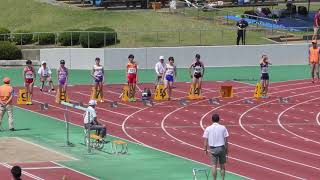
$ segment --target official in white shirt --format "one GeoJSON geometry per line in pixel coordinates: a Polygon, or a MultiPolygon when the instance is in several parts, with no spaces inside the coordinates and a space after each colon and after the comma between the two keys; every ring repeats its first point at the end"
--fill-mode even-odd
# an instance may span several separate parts
{"type": "Polygon", "coordinates": [[[106,127],[100,123],[99,123],[97,119],[97,115],[95,109],[97,102],[94,100],[90,100],[88,104],[89,105],[86,111],[84,119],[84,125],[85,129],[96,130],[97,130],[99,136],[103,138],[106,136],[106,127]]]}
{"type": "Polygon", "coordinates": [[[46,81],[50,82],[49,83],[50,87],[49,93],[51,91],[54,91],[54,87],[53,82],[51,76],[52,73],[49,67],[48,67],[46,62],[44,61],[42,61],[41,66],[38,71],[38,73],[40,77],[41,84],[40,91],[43,91],[43,88],[46,81]]]}
{"type": "Polygon", "coordinates": [[[212,171],[213,179],[216,180],[217,176],[217,164],[219,161],[220,167],[222,180],[224,180],[225,174],[225,168],[224,164],[225,164],[227,159],[226,157],[228,154],[228,138],[229,134],[225,126],[219,124],[219,122],[220,118],[218,114],[213,114],[212,117],[213,124],[206,128],[203,135],[204,141],[204,150],[207,154],[208,150],[208,146],[210,149],[212,165],[212,171]]]}
{"type": "Polygon", "coordinates": [[[157,65],[155,65],[156,79],[155,86],[159,85],[162,81],[163,74],[165,70],[166,66],[166,64],[164,62],[164,56],[160,56],[159,58],[159,62],[155,64],[157,65]]]}

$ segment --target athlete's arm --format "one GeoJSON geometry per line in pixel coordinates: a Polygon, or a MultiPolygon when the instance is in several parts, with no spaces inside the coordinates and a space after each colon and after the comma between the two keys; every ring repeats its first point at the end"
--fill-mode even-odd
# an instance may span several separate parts
{"type": "Polygon", "coordinates": [[[203,66],[202,73],[202,78],[204,75],[205,71],[205,67],[203,63],[204,62],[201,62],[202,68],[203,66]]]}
{"type": "Polygon", "coordinates": [[[92,68],[91,75],[94,79],[95,78],[94,74],[95,70],[96,69],[92,68]]]}
{"type": "Polygon", "coordinates": [[[192,77],[192,67],[194,63],[192,63],[189,68],[189,72],[191,79],[192,77]]]}
{"type": "Polygon", "coordinates": [[[23,79],[25,79],[25,75],[26,71],[25,72],[26,67],[25,69],[24,67],[22,75],[23,77],[23,79]]]}
{"type": "MultiPolygon", "coordinates": [[[[35,70],[36,69],[32,68],[33,76],[34,74],[34,79],[36,79],[36,75],[37,76],[35,72],[35,70]]],[[[32,84],[35,82],[34,80],[32,84]]]]}

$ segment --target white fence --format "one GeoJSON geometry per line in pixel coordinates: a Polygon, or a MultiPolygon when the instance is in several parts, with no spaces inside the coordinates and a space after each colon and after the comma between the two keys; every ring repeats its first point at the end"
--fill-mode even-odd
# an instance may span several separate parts
{"type": "Polygon", "coordinates": [[[258,45],[236,46],[209,46],[171,47],[132,48],[113,48],[99,49],[77,48],[66,48],[44,49],[40,50],[40,60],[46,60],[52,69],[58,67],[60,59],[64,59],[68,68],[73,69],[91,69],[94,63],[95,57],[100,57],[102,63],[105,67],[105,69],[112,70],[124,69],[127,62],[127,58],[129,54],[133,54],[141,69],[152,69],[157,61],[159,56],[162,55],[166,57],[174,56],[176,65],[180,68],[188,67],[194,58],[195,54],[199,53],[206,67],[216,67],[247,66],[255,66],[257,65],[262,54],[267,54],[274,65],[292,65],[307,64],[308,49],[309,45],[305,44],[283,45],[277,44],[275,45],[258,45]]]}

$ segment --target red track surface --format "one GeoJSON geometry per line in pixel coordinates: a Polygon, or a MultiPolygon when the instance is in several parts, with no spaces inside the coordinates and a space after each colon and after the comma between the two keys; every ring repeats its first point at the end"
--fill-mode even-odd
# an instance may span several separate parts
{"type": "MultiPolygon", "coordinates": [[[[202,136],[203,128],[211,124],[210,116],[213,112],[219,113],[222,118],[221,123],[227,126],[230,134],[230,152],[227,170],[236,174],[255,179],[320,179],[320,137],[319,133],[320,127],[319,117],[320,107],[317,103],[320,97],[318,97],[320,84],[312,85],[309,80],[298,80],[271,84],[270,93],[270,98],[265,100],[258,100],[252,99],[253,104],[244,104],[243,99],[252,98],[254,86],[233,82],[226,82],[233,85],[235,89],[235,98],[223,99],[219,105],[209,105],[207,99],[199,101],[192,101],[186,106],[181,106],[177,101],[159,102],[153,107],[145,107],[141,102],[120,104],[119,108],[112,108],[107,104],[99,104],[97,109],[100,120],[107,125],[109,134],[132,141],[209,165],[209,159],[202,150],[203,142],[202,136]],[[290,97],[290,103],[282,104],[278,102],[277,97],[290,97]]],[[[19,106],[24,108],[58,118],[63,120],[63,113],[56,111],[64,108],[54,102],[54,95],[48,93],[44,96],[36,89],[34,100],[35,106],[19,106]],[[37,103],[44,102],[51,104],[49,111],[40,111],[37,103]]],[[[72,100],[88,102],[91,88],[87,86],[75,86],[69,88],[69,94],[72,100]]],[[[219,96],[216,91],[223,82],[205,82],[203,88],[204,95],[211,98],[219,96]]],[[[105,98],[109,101],[117,100],[122,85],[105,86],[105,98]]],[[[184,98],[190,85],[186,83],[178,83],[174,93],[175,98],[184,98]]],[[[82,125],[82,112],[72,109],[69,114],[71,123],[82,125]]],[[[146,84],[140,88],[154,86],[146,84]]]]}
{"type": "Polygon", "coordinates": [[[22,169],[23,170],[21,178],[24,180],[29,180],[33,179],[40,180],[55,180],[62,179],[62,176],[64,176],[68,179],[75,179],[88,180],[95,179],[81,173],[65,167],[58,164],[54,162],[33,162],[31,163],[16,163],[14,164],[0,163],[0,169],[1,179],[5,179],[7,180],[12,178],[10,171],[11,167],[15,165],[19,165],[22,169]]]}

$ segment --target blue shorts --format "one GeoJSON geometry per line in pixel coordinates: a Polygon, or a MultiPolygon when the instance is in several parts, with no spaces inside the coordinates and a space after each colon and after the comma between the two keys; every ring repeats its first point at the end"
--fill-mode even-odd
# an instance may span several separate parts
{"type": "Polygon", "coordinates": [[[102,82],[103,80],[103,76],[95,76],[95,82],[98,83],[102,82]]]}
{"type": "Polygon", "coordinates": [[[165,79],[169,82],[173,82],[174,80],[173,76],[171,75],[166,75],[165,79]]]}

